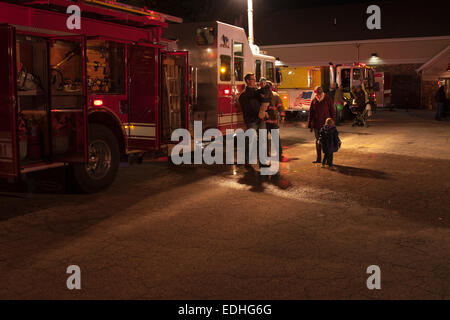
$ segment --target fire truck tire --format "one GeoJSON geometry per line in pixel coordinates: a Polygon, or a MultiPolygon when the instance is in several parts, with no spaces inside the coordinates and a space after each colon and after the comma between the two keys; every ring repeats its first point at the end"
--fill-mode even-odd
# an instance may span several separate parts
{"type": "Polygon", "coordinates": [[[113,133],[105,126],[96,124],[90,124],[89,129],[88,164],[74,164],[73,169],[74,179],[80,190],[81,191],[87,193],[94,193],[102,191],[112,184],[117,174],[120,162],[120,151],[117,139],[113,133]]]}

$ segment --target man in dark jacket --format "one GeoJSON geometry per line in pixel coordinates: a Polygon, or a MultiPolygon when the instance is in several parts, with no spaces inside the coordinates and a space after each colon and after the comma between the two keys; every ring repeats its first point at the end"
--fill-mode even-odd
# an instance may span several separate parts
{"type": "Polygon", "coordinates": [[[311,104],[308,120],[308,128],[310,128],[311,132],[314,130],[316,142],[316,150],[317,156],[316,161],[313,161],[313,163],[321,163],[322,156],[321,153],[321,147],[319,137],[319,131],[324,125],[327,118],[332,118],[335,122],[335,117],[336,119],[334,104],[330,97],[324,94],[322,87],[318,87],[315,91],[316,95],[311,104]]]}
{"type": "MultiPolygon", "coordinates": [[[[253,73],[249,73],[245,75],[244,79],[246,83],[246,87],[244,91],[240,94],[238,101],[242,109],[244,120],[248,129],[254,129],[258,133],[260,129],[265,129],[265,122],[259,118],[259,113],[261,104],[258,98],[256,81],[256,77],[253,73]]],[[[249,157],[249,147],[246,147],[246,163],[248,163],[249,157]]]]}
{"type": "Polygon", "coordinates": [[[244,120],[246,124],[248,129],[252,128],[256,130],[260,129],[260,124],[263,123],[259,118],[260,104],[257,93],[257,88],[255,75],[252,73],[250,73],[245,76],[246,87],[244,91],[240,95],[238,100],[243,112],[244,120]]]}
{"type": "Polygon", "coordinates": [[[443,115],[445,103],[446,103],[445,87],[442,84],[437,91],[435,95],[435,101],[437,105],[437,112],[435,118],[436,120],[440,121],[443,115]]]}

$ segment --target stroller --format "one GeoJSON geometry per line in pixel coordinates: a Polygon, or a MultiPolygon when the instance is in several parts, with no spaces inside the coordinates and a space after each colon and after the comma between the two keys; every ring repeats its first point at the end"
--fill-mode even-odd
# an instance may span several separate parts
{"type": "Polygon", "coordinates": [[[370,104],[358,105],[355,100],[353,100],[353,104],[350,108],[351,112],[354,114],[354,118],[352,126],[363,126],[368,127],[368,121],[367,123],[368,118],[372,115],[371,105],[370,104]]]}

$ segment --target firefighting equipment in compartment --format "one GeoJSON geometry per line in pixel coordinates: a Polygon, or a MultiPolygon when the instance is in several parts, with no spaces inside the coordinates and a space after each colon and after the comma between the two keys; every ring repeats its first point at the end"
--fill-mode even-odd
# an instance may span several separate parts
{"type": "Polygon", "coordinates": [[[17,89],[20,91],[26,91],[35,90],[39,87],[39,82],[37,78],[31,74],[26,71],[25,67],[22,67],[20,71],[18,72],[17,77],[17,89]]]}
{"type": "Polygon", "coordinates": [[[53,121],[53,125],[52,127],[54,131],[53,134],[53,154],[62,154],[67,152],[69,148],[69,118],[65,115],[61,115],[55,114],[53,121]]]}
{"type": "Polygon", "coordinates": [[[88,89],[93,92],[98,92],[107,93],[110,91],[111,85],[111,81],[109,78],[103,79],[96,79],[88,78],[88,89]]]}
{"type": "Polygon", "coordinates": [[[63,73],[63,66],[68,62],[74,57],[77,56],[81,56],[81,48],[77,48],[67,53],[63,59],[58,63],[55,65],[51,66],[51,84],[53,89],[56,90],[60,91],[64,89],[67,81],[66,80],[63,73]]]}
{"type": "Polygon", "coordinates": [[[28,158],[31,160],[39,160],[41,157],[41,136],[40,127],[36,120],[32,119],[31,121],[30,119],[30,125],[29,127],[30,133],[28,137],[28,158]]]}
{"type": "Polygon", "coordinates": [[[20,113],[18,119],[18,127],[19,145],[20,159],[23,160],[27,157],[28,149],[27,151],[28,145],[28,130],[26,126],[25,122],[23,118],[23,114],[20,113]]]}

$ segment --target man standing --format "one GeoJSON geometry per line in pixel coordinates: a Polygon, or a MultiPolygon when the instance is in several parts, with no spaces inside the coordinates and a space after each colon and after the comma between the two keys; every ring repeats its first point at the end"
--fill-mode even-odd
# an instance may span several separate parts
{"type": "Polygon", "coordinates": [[[443,115],[446,101],[445,89],[446,88],[442,85],[441,84],[439,88],[435,94],[435,101],[437,105],[437,112],[435,118],[438,121],[440,121],[443,115]]]}
{"type": "Polygon", "coordinates": [[[240,95],[238,100],[243,112],[244,120],[246,124],[248,129],[252,128],[258,130],[263,123],[258,117],[260,108],[260,102],[258,98],[257,91],[256,79],[254,73],[250,73],[245,75],[244,79],[246,83],[246,87],[244,91],[240,95]]]}
{"type": "MultiPolygon", "coordinates": [[[[256,80],[256,76],[252,73],[247,73],[244,78],[246,84],[246,88],[240,95],[238,100],[243,112],[244,121],[248,129],[254,129],[258,133],[260,129],[265,129],[265,123],[259,117],[260,106],[260,102],[258,98],[256,80]]],[[[249,157],[249,149],[247,146],[245,155],[246,163],[248,163],[249,157]]]]}
{"type": "Polygon", "coordinates": [[[331,118],[335,121],[336,117],[334,103],[329,96],[325,95],[321,87],[317,87],[315,91],[316,95],[311,104],[308,119],[308,128],[310,128],[311,132],[314,130],[316,142],[316,148],[317,156],[316,161],[313,161],[313,163],[321,163],[322,158],[321,155],[321,147],[319,137],[319,131],[324,125],[327,118],[331,118]]]}
{"type": "Polygon", "coordinates": [[[357,86],[354,92],[355,99],[358,106],[358,110],[359,112],[363,112],[365,110],[367,98],[366,99],[366,95],[360,84],[359,86],[357,86]]]}

